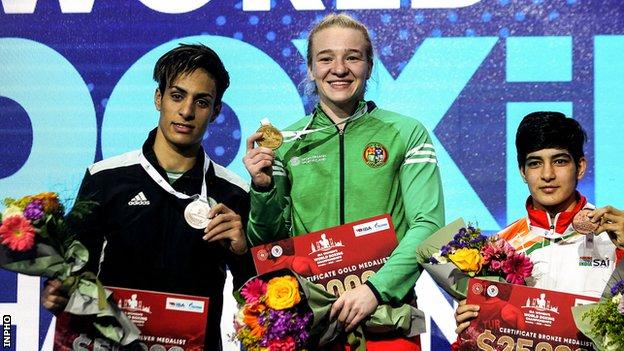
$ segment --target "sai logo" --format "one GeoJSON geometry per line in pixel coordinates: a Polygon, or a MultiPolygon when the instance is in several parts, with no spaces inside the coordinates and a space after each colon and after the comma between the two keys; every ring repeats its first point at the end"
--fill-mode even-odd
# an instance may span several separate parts
{"type": "Polygon", "coordinates": [[[602,268],[606,268],[610,267],[610,260],[608,257],[603,259],[599,258],[594,258],[591,256],[582,256],[580,257],[579,258],[579,266],[594,267],[602,268]]]}

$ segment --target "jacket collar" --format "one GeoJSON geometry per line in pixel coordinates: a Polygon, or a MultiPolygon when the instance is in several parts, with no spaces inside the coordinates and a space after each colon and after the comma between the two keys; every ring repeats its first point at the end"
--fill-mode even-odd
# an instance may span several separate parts
{"type": "Polygon", "coordinates": [[[531,227],[536,227],[550,231],[552,235],[563,235],[568,234],[569,229],[571,226],[574,216],[582,209],[588,206],[587,199],[577,191],[576,193],[577,203],[571,211],[564,211],[557,214],[552,221],[547,211],[539,210],[534,208],[531,195],[528,197],[525,205],[528,215],[529,223],[531,227]]]}
{"type": "MultiPolygon", "coordinates": [[[[201,180],[203,176],[203,160],[206,156],[206,161],[210,162],[209,169],[206,175],[208,180],[212,179],[212,175],[214,174],[214,168],[210,159],[205,153],[203,147],[200,147],[197,158],[195,163],[191,169],[187,170],[175,184],[182,183],[178,181],[182,179],[187,179],[191,181],[201,180]]],[[[159,163],[153,148],[156,136],[157,128],[154,128],[149,134],[142,147],[142,153],[151,165],[166,179],[168,179],[166,171],[159,163]]]]}
{"type": "MultiPolygon", "coordinates": [[[[304,129],[309,129],[313,123],[316,127],[322,127],[330,125],[335,124],[327,114],[322,108],[320,104],[317,104],[308,123],[304,129]]],[[[365,113],[347,122],[347,124],[354,123],[358,120],[364,117],[374,109],[376,108],[376,104],[372,101],[365,101],[363,100],[359,102],[354,114],[355,115],[357,114],[365,108],[368,113],[365,113]]]]}

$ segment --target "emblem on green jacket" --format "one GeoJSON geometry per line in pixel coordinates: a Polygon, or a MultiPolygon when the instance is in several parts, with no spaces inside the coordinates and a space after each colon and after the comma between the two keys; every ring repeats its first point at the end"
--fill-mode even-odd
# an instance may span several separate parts
{"type": "Polygon", "coordinates": [[[373,168],[377,168],[382,166],[387,163],[388,155],[387,150],[383,144],[376,142],[371,142],[366,145],[364,149],[363,156],[364,161],[366,165],[373,168]]]}

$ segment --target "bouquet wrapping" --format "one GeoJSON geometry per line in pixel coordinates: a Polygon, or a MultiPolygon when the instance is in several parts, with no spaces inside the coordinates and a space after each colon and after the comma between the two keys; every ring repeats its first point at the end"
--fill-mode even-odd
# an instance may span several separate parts
{"type": "Polygon", "coordinates": [[[577,328],[593,341],[596,349],[600,351],[611,351],[624,350],[624,262],[620,262],[613,273],[604,291],[600,302],[591,304],[577,306],[572,308],[572,311],[577,328]]]}
{"type": "MultiPolygon", "coordinates": [[[[139,331],[129,319],[108,298],[111,293],[104,288],[93,273],[82,271],[88,260],[88,250],[70,233],[64,213],[64,209],[55,193],[47,192],[16,199],[4,199],[5,208],[0,218],[0,268],[22,274],[61,280],[64,288],[69,294],[69,301],[64,311],[78,315],[96,315],[94,326],[105,337],[115,342],[126,345],[138,339],[139,331]]],[[[68,217],[73,216],[77,219],[88,214],[94,204],[87,202],[77,202],[68,217]]]]}
{"type": "Polygon", "coordinates": [[[436,283],[457,300],[465,300],[469,278],[477,276],[487,280],[525,285],[531,277],[533,264],[527,256],[518,252],[505,240],[495,235],[490,237],[483,236],[479,229],[471,226],[466,226],[465,222],[460,218],[439,230],[423,241],[417,249],[422,261],[422,265],[436,283]]]}
{"type": "MultiPolygon", "coordinates": [[[[234,338],[238,339],[247,351],[300,350],[314,349],[328,344],[341,335],[337,320],[329,320],[332,304],[338,298],[290,270],[280,270],[260,275],[251,279],[240,289],[237,298],[241,306],[234,322],[235,328],[234,338]]],[[[368,333],[377,333],[398,332],[407,337],[413,337],[425,331],[425,322],[424,313],[410,305],[404,304],[398,307],[381,305],[355,330],[347,335],[347,341],[355,350],[365,350],[364,330],[368,333]]]]}

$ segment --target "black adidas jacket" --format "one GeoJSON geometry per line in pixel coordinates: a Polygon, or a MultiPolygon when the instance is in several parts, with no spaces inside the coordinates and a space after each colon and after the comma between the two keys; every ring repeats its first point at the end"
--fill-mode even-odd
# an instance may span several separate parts
{"type": "MultiPolygon", "coordinates": [[[[227,264],[233,274],[235,290],[255,273],[250,255],[236,256],[219,243],[209,243],[202,240],[203,230],[194,229],[187,224],[183,216],[184,209],[191,200],[182,200],[168,193],[152,180],[139,163],[139,149],[119,156],[100,161],[89,167],[80,188],[78,199],[95,201],[97,205],[88,217],[72,226],[79,239],[89,249],[90,257],[87,269],[97,273],[104,285],[204,296],[210,297],[206,350],[221,350],[220,323],[227,264]]],[[[209,160],[210,166],[206,175],[208,196],[230,208],[241,216],[246,227],[250,203],[247,184],[234,173],[209,160]]],[[[203,168],[201,162],[196,162],[195,166],[184,174],[172,185],[175,189],[188,195],[198,194],[201,189],[203,168]]],[[[166,171],[159,166],[152,148],[155,137],[154,129],[144,144],[142,150],[148,161],[167,179],[166,171]]]]}

